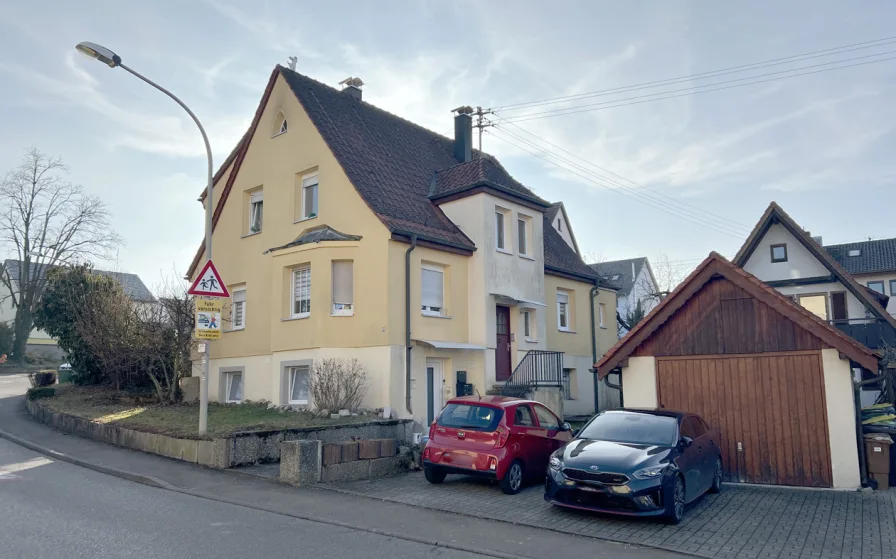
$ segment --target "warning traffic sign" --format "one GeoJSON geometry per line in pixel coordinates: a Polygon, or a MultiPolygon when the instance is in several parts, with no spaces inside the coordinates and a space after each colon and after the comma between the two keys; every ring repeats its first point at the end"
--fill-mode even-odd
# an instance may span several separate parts
{"type": "Polygon", "coordinates": [[[196,296],[221,297],[229,297],[230,295],[212,261],[209,259],[187,293],[196,296]]]}
{"type": "Polygon", "coordinates": [[[197,339],[219,339],[221,335],[221,314],[223,303],[218,299],[196,299],[196,326],[195,331],[197,339]]]}

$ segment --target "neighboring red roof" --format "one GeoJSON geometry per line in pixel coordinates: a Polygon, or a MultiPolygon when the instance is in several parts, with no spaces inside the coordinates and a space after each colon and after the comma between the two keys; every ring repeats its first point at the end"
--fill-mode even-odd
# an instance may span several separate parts
{"type": "Polygon", "coordinates": [[[601,379],[634,353],[637,348],[668,321],[688,300],[698,292],[715,276],[720,275],[795,323],[865,368],[876,371],[878,360],[876,353],[840,331],[734,264],[716,252],[712,252],[680,285],[607,352],[595,366],[601,379]]]}
{"type": "Polygon", "coordinates": [[[832,255],[822,247],[783,210],[774,200],[768,207],[733,260],[734,265],[743,267],[746,263],[771,225],[779,222],[857,298],[869,308],[873,314],[896,328],[896,318],[890,315],[878,299],[878,296],[862,285],[834,259],[832,255]]]}

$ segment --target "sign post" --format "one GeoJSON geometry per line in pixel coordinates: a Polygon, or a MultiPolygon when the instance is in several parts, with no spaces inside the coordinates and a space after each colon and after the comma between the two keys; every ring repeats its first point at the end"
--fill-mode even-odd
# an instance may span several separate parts
{"type": "MultiPolygon", "coordinates": [[[[196,325],[195,330],[196,338],[202,340],[212,340],[219,339],[221,334],[221,312],[223,305],[221,299],[231,296],[210,257],[187,292],[191,295],[196,296],[196,325]]],[[[207,342],[203,342],[202,361],[202,373],[200,379],[200,403],[199,434],[204,435],[207,431],[208,403],[208,381],[210,362],[210,349],[207,342]]],[[[210,244],[210,230],[206,241],[210,244]]]]}

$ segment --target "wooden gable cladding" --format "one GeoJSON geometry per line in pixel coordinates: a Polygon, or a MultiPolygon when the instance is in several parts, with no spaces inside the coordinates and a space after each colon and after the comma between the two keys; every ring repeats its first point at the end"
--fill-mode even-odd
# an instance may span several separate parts
{"type": "Polygon", "coordinates": [[[821,340],[723,276],[715,276],[674,313],[662,327],[654,332],[633,351],[632,356],[673,356],[764,353],[823,349],[829,347],[821,340]]]}

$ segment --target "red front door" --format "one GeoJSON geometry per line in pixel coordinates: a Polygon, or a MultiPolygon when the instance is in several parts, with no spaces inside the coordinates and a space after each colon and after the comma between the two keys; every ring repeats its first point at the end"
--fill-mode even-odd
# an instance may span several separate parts
{"type": "Polygon", "coordinates": [[[505,381],[511,377],[511,363],[510,359],[511,355],[510,330],[510,311],[509,307],[503,306],[496,306],[496,347],[495,351],[496,359],[496,381],[505,381]]]}

